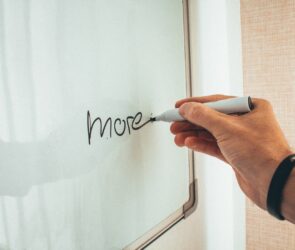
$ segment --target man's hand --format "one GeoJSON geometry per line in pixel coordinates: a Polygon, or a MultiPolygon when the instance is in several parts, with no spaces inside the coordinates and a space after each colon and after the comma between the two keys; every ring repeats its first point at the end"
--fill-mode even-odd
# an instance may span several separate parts
{"type": "MultiPolygon", "coordinates": [[[[229,98],[232,96],[215,95],[210,96],[196,97],[181,100],[176,103],[180,113],[187,121],[181,122],[174,122],[171,126],[171,131],[175,136],[175,143],[179,146],[186,146],[191,149],[200,152],[216,157],[231,165],[236,175],[239,184],[244,193],[261,208],[266,209],[266,201],[269,184],[273,174],[276,168],[282,160],[292,152],[275,117],[271,106],[268,101],[261,99],[252,99],[255,108],[249,113],[241,115],[227,115],[216,111],[205,106],[201,103],[211,102],[229,98]]],[[[295,199],[294,193],[290,195],[295,199]]],[[[294,176],[292,180],[295,180],[294,176]]]]}

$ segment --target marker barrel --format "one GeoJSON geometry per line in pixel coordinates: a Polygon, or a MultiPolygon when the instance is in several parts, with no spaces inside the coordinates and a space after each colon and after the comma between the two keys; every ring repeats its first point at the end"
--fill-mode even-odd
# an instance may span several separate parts
{"type": "MultiPolygon", "coordinates": [[[[241,113],[245,113],[249,112],[253,109],[253,105],[250,97],[248,95],[247,97],[243,97],[231,98],[218,101],[214,102],[205,103],[203,104],[219,112],[225,113],[226,114],[241,113]]],[[[167,111],[156,117],[155,118],[156,121],[163,121],[168,122],[179,121],[183,121],[185,120],[179,113],[178,109],[172,109],[167,111]]]]}

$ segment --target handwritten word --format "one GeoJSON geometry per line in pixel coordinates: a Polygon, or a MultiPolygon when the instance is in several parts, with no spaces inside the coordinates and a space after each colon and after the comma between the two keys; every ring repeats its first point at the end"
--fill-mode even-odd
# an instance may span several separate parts
{"type": "Polygon", "coordinates": [[[100,117],[95,118],[93,122],[92,122],[90,113],[91,112],[87,111],[87,124],[88,140],[89,146],[91,143],[91,139],[94,127],[97,124],[100,137],[102,138],[104,135],[106,131],[107,126],[109,125],[109,136],[111,139],[113,130],[117,136],[123,136],[127,130],[130,135],[131,133],[131,129],[135,130],[139,130],[140,129],[151,121],[151,119],[141,124],[140,124],[142,120],[142,114],[143,113],[139,112],[134,116],[128,116],[124,119],[117,118],[113,121],[112,117],[108,117],[104,123],[100,117]]]}

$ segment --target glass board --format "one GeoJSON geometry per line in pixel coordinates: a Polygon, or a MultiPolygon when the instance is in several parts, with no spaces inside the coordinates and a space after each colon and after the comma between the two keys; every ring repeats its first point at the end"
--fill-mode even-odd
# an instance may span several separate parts
{"type": "Polygon", "coordinates": [[[185,216],[185,205],[191,207],[192,162],[186,150],[177,148],[169,131],[169,124],[157,122],[144,124],[152,116],[173,107],[175,101],[186,96],[188,83],[185,30],[182,0],[29,0],[25,1],[9,0],[0,0],[0,250],[7,250],[60,250],[93,249],[109,250],[127,248],[139,248],[161,234],[172,224],[185,216]]]}

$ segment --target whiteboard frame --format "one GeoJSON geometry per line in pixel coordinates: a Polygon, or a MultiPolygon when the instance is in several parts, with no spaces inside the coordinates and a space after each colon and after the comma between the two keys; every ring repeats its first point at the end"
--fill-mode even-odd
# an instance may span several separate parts
{"type": "MultiPolygon", "coordinates": [[[[185,219],[195,211],[197,207],[198,200],[197,193],[198,195],[197,180],[195,174],[195,166],[194,155],[193,151],[189,150],[188,153],[189,180],[189,199],[182,206],[169,216],[149,231],[130,244],[124,247],[123,250],[139,250],[144,249],[151,244],[157,239],[183,219],[185,219]]],[[[184,35],[185,57],[186,89],[186,93],[187,97],[192,96],[192,88],[191,65],[191,56],[190,33],[189,8],[189,0],[182,0],[183,4],[183,17],[184,35]]]]}

